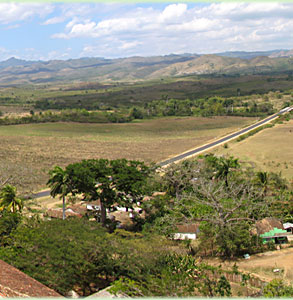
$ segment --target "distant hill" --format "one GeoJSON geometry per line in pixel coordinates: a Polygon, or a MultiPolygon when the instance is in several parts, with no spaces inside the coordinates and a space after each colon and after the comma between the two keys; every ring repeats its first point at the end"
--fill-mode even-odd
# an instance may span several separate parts
{"type": "Polygon", "coordinates": [[[270,57],[270,56],[275,54],[276,53],[280,53],[278,52],[282,50],[274,50],[270,51],[260,51],[252,52],[238,51],[226,52],[220,53],[216,53],[215,55],[227,57],[232,57],[236,58],[249,59],[259,56],[266,56],[270,57]]]}
{"type": "Polygon", "coordinates": [[[174,54],[162,56],[142,57],[138,56],[125,58],[111,59],[89,57],[77,59],[41,61],[29,61],[18,59],[13,57],[5,61],[0,62],[0,84],[5,85],[16,84],[62,82],[77,81],[100,81],[104,82],[111,81],[132,81],[198,74],[228,74],[226,75],[256,74],[274,72],[284,72],[293,71],[293,50],[273,50],[275,51],[247,52],[242,51],[203,55],[193,54],[188,53],[180,55],[174,54]]]}

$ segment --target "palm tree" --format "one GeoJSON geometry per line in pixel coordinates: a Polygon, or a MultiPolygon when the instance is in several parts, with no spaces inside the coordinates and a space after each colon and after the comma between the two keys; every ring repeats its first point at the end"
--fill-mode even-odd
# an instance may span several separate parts
{"type": "Polygon", "coordinates": [[[0,209],[3,210],[5,209],[14,213],[18,210],[19,211],[21,212],[23,207],[23,200],[17,197],[16,196],[16,187],[8,184],[1,189],[0,194],[0,209]]]}
{"type": "Polygon", "coordinates": [[[224,178],[225,182],[225,184],[228,188],[228,176],[232,168],[233,169],[239,168],[240,164],[239,165],[238,159],[236,159],[232,156],[227,158],[220,157],[217,162],[216,167],[217,171],[216,176],[216,178],[224,178]]]}
{"type": "Polygon", "coordinates": [[[60,166],[56,166],[51,170],[49,172],[50,178],[47,183],[47,184],[51,189],[50,193],[52,197],[55,197],[56,195],[60,195],[60,199],[62,199],[63,203],[63,221],[65,218],[65,201],[66,195],[70,193],[71,191],[71,187],[69,177],[65,169],[64,171],[60,166]]]}
{"type": "Polygon", "coordinates": [[[263,172],[261,171],[256,173],[257,184],[262,187],[263,191],[262,192],[265,197],[267,194],[269,183],[269,174],[267,172],[263,172]]]}

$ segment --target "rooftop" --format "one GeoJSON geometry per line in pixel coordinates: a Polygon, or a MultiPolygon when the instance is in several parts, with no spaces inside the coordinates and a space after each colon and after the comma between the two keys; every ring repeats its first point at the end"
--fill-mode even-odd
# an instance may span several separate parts
{"type": "Polygon", "coordinates": [[[17,269],[12,266],[1,260],[0,261],[0,297],[7,297],[11,298],[18,297],[16,298],[23,297],[62,297],[61,295],[34,279],[17,269]]]}

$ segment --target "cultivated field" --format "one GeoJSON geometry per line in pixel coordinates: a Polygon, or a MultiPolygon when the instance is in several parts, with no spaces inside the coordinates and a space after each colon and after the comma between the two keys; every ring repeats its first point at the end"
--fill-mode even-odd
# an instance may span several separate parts
{"type": "Polygon", "coordinates": [[[276,125],[272,128],[266,129],[240,142],[230,142],[227,149],[220,147],[213,151],[214,153],[232,155],[239,158],[244,161],[250,162],[258,169],[264,171],[282,173],[282,175],[288,179],[293,179],[293,120],[276,125]]]}
{"type": "Polygon", "coordinates": [[[252,123],[255,119],[251,118],[229,117],[199,118],[188,117],[184,118],[165,118],[125,124],[95,124],[61,123],[34,124],[7,126],[0,126],[0,176],[13,176],[13,182],[21,192],[30,192],[44,188],[48,177],[48,170],[55,165],[65,166],[70,163],[91,158],[107,158],[111,159],[122,158],[143,160],[148,163],[157,162],[190,149],[252,123]]]}

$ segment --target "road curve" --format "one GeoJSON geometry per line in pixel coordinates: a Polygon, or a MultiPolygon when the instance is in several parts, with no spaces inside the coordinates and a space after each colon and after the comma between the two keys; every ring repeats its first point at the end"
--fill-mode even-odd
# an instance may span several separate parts
{"type": "Polygon", "coordinates": [[[159,163],[159,166],[164,167],[165,167],[170,164],[200,153],[211,148],[219,145],[246,133],[266,123],[267,123],[281,115],[292,110],[292,107],[288,107],[256,123],[238,131],[217,140],[204,145],[176,156],[169,159],[163,161],[159,163]]]}

